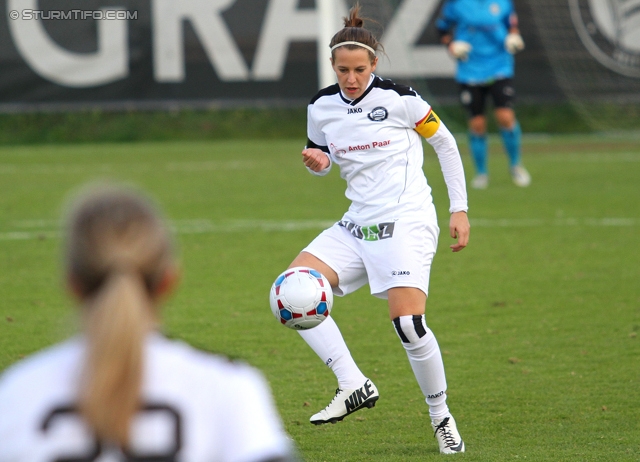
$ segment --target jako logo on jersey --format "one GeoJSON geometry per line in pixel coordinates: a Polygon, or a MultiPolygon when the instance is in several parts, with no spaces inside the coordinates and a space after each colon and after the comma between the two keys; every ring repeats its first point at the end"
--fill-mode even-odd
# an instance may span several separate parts
{"type": "Polygon", "coordinates": [[[388,111],[383,107],[376,107],[366,116],[372,121],[373,121],[377,122],[385,120],[388,116],[388,111]]]}
{"type": "Polygon", "coordinates": [[[406,276],[410,275],[410,271],[406,270],[401,270],[403,271],[392,271],[392,276],[406,276]]]}
{"type": "Polygon", "coordinates": [[[368,398],[372,396],[374,392],[371,387],[371,383],[368,379],[363,387],[354,391],[344,402],[348,414],[356,410],[366,402],[368,398]]]}
{"type": "Polygon", "coordinates": [[[347,114],[362,113],[362,108],[348,108],[348,110],[347,114]]]}

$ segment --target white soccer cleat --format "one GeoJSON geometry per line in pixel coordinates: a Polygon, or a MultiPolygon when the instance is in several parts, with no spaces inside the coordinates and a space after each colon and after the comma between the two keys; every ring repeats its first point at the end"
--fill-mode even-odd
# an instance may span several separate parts
{"type": "Polygon", "coordinates": [[[348,415],[363,408],[370,408],[374,407],[376,402],[379,398],[379,394],[377,388],[368,378],[363,386],[357,389],[350,389],[344,390],[337,388],[335,396],[329,405],[324,409],[310,418],[311,423],[317,425],[328,423],[335,423],[342,420],[348,415]]]}
{"type": "Polygon", "coordinates": [[[432,422],[432,426],[434,431],[434,435],[438,441],[439,445],[440,453],[445,454],[456,454],[465,452],[465,445],[457,429],[455,421],[453,417],[450,414],[449,416],[432,422]]]}
{"type": "Polygon", "coordinates": [[[486,174],[477,174],[479,175],[475,176],[471,182],[471,187],[475,189],[486,189],[488,186],[489,182],[488,175],[486,174]]]}
{"type": "Polygon", "coordinates": [[[527,170],[522,166],[518,165],[511,168],[510,171],[511,176],[514,183],[515,184],[520,187],[526,187],[530,185],[531,181],[531,177],[527,170]]]}

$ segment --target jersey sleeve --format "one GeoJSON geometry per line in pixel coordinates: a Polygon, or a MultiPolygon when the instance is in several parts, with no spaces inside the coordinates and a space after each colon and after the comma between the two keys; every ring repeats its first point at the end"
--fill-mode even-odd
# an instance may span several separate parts
{"type": "Polygon", "coordinates": [[[456,20],[453,13],[454,13],[453,6],[451,1],[446,1],[441,10],[440,15],[436,21],[436,28],[441,36],[451,32],[455,26],[456,20]]]}
{"type": "Polygon", "coordinates": [[[307,170],[312,174],[316,176],[323,176],[329,173],[333,164],[330,153],[325,136],[319,128],[314,119],[313,114],[313,110],[314,106],[312,104],[308,106],[307,115],[307,138],[306,148],[314,148],[322,150],[326,154],[329,159],[329,166],[320,172],[316,172],[307,167],[307,170]]]}
{"type": "Polygon", "coordinates": [[[434,149],[438,157],[447,187],[450,201],[450,213],[468,210],[464,171],[460,154],[454,137],[437,115],[431,106],[419,96],[405,98],[408,115],[414,122],[414,130],[423,137],[434,149]]]}
{"type": "Polygon", "coordinates": [[[451,213],[468,210],[468,205],[465,178],[463,166],[460,154],[455,139],[444,123],[437,119],[438,123],[435,131],[431,136],[426,138],[427,142],[433,147],[438,157],[441,168],[447,187],[450,204],[449,212],[451,213]]]}

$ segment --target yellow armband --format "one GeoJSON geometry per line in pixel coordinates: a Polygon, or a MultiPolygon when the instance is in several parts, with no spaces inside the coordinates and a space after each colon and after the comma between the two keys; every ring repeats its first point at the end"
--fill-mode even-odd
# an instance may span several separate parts
{"type": "Polygon", "coordinates": [[[439,118],[432,109],[431,109],[427,115],[422,119],[416,123],[415,131],[425,138],[429,138],[434,135],[440,126],[441,123],[439,118]]]}

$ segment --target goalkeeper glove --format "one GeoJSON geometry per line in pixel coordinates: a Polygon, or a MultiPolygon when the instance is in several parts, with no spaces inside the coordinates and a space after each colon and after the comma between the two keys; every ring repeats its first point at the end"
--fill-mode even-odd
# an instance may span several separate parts
{"type": "Polygon", "coordinates": [[[471,44],[467,42],[463,41],[452,41],[449,46],[449,52],[457,59],[462,61],[466,61],[470,52],[472,48],[471,44]]]}
{"type": "Polygon", "coordinates": [[[514,54],[518,52],[523,50],[525,46],[521,35],[517,33],[509,33],[505,39],[505,48],[510,54],[514,54]]]}

